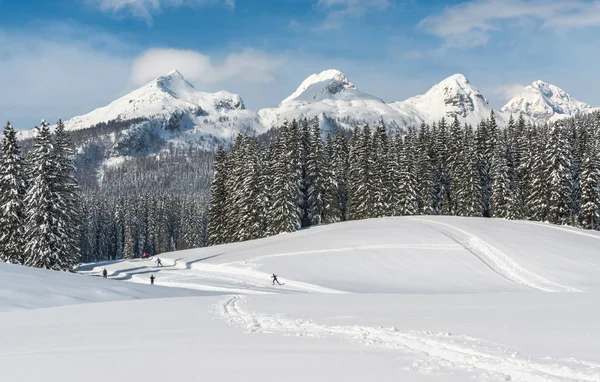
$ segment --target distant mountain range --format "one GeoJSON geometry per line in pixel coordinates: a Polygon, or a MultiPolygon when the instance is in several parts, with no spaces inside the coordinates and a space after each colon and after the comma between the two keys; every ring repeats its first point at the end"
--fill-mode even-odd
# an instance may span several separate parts
{"type": "MultiPolygon", "coordinates": [[[[341,71],[331,69],[310,76],[288,97],[282,101],[278,107],[262,109],[257,112],[246,109],[241,96],[227,92],[209,93],[197,91],[177,70],[173,71],[110,103],[87,114],[69,119],[65,123],[68,130],[85,129],[101,123],[139,119],[158,121],[167,130],[177,134],[180,139],[194,139],[200,136],[210,136],[216,141],[227,141],[240,132],[261,133],[288,120],[317,116],[323,119],[334,120],[342,126],[364,123],[376,124],[382,119],[395,127],[435,122],[442,118],[453,119],[456,115],[460,121],[475,125],[489,116],[492,108],[479,90],[463,74],[455,74],[434,85],[425,93],[400,102],[387,103],[375,96],[361,92],[356,87],[341,71]]],[[[527,118],[536,121],[552,121],[560,118],[576,116],[597,109],[577,100],[556,86],[540,81],[536,81],[524,89],[522,94],[512,99],[496,113],[499,124],[506,123],[510,114],[516,115],[522,112],[527,118]]],[[[23,138],[31,134],[23,132],[23,138]]]]}
{"type": "MultiPolygon", "coordinates": [[[[292,119],[320,117],[325,131],[332,127],[332,123],[348,128],[367,122],[375,127],[382,118],[391,129],[439,121],[443,117],[450,120],[456,116],[459,120],[476,126],[482,119],[489,118],[492,107],[478,89],[463,74],[455,74],[434,85],[425,93],[400,102],[387,103],[378,97],[361,92],[344,74],[337,70],[327,70],[310,76],[288,97],[276,107],[254,111],[246,109],[241,96],[224,91],[209,93],[199,91],[175,70],[114,101],[85,115],[74,117],[64,122],[67,129],[74,132],[75,142],[84,161],[97,165],[118,163],[127,158],[159,152],[168,147],[214,149],[218,144],[229,144],[238,133],[261,134],[292,119]]],[[[575,116],[598,109],[577,100],[556,86],[540,81],[536,81],[524,89],[521,95],[512,99],[495,114],[499,125],[506,124],[510,115],[524,114],[528,120],[542,122],[575,116]]],[[[31,130],[19,132],[22,139],[33,137],[35,132],[31,130]]]]}

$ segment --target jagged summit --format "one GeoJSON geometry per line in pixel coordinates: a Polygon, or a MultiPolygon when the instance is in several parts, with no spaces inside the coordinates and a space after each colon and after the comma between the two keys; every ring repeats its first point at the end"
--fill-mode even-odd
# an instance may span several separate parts
{"type": "Polygon", "coordinates": [[[452,118],[456,117],[469,123],[476,124],[483,118],[489,116],[491,109],[487,100],[481,93],[464,75],[459,73],[449,76],[432,87],[425,93],[394,104],[396,108],[405,109],[412,109],[421,116],[424,121],[436,121],[443,117],[448,118],[452,118]]]}
{"type": "Polygon", "coordinates": [[[355,86],[341,71],[334,69],[329,69],[319,73],[312,74],[304,80],[294,93],[282,101],[281,105],[295,101],[307,103],[317,102],[325,100],[355,100],[364,99],[382,101],[378,98],[358,91],[355,86]]]}
{"type": "Polygon", "coordinates": [[[555,85],[539,80],[524,88],[520,95],[513,98],[500,110],[512,113],[521,113],[534,119],[541,120],[551,120],[566,117],[576,116],[590,109],[590,105],[579,101],[574,98],[555,85]]]}

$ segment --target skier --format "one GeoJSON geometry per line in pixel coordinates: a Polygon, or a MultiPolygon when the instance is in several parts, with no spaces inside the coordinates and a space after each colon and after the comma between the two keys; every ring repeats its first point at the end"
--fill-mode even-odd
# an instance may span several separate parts
{"type": "Polygon", "coordinates": [[[160,258],[157,258],[156,262],[157,264],[157,266],[161,267],[163,266],[160,258]]]}
{"type": "Polygon", "coordinates": [[[151,275],[150,279],[151,283],[151,285],[154,285],[154,281],[155,279],[154,275],[151,275]]]}
{"type": "Polygon", "coordinates": [[[147,258],[147,254],[144,252],[141,257],[143,258],[141,259],[146,259],[147,258]]]}
{"type": "Polygon", "coordinates": [[[107,276],[107,272],[106,268],[104,268],[102,274],[104,279],[105,278],[106,280],[107,276]]]}
{"type": "Polygon", "coordinates": [[[271,277],[273,280],[273,284],[274,286],[276,281],[278,285],[282,285],[278,280],[276,275],[274,273],[271,277]]]}

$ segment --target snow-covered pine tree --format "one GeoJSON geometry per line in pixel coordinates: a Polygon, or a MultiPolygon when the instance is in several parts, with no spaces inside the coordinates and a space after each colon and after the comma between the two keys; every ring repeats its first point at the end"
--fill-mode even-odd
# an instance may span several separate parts
{"type": "Polygon", "coordinates": [[[324,190],[323,167],[323,149],[319,119],[315,117],[311,122],[310,130],[308,136],[306,162],[306,168],[305,181],[307,196],[307,203],[308,223],[311,225],[317,225],[322,223],[324,206],[324,190]]]}
{"type": "Polygon", "coordinates": [[[583,166],[581,176],[581,206],[579,212],[579,220],[582,227],[594,230],[598,229],[598,225],[600,218],[600,166],[598,154],[598,147],[595,138],[592,142],[591,138],[583,154],[583,166]]]}
{"type": "Polygon", "coordinates": [[[477,131],[477,142],[478,154],[480,161],[480,174],[481,180],[484,215],[486,217],[492,216],[491,205],[492,183],[492,162],[498,134],[498,126],[496,122],[494,112],[492,111],[488,120],[481,122],[477,131]]]}
{"type": "Polygon", "coordinates": [[[58,224],[60,212],[65,206],[56,202],[64,202],[56,193],[59,174],[59,166],[55,156],[55,151],[52,143],[48,124],[43,120],[35,139],[34,147],[27,158],[28,162],[29,187],[25,196],[26,212],[25,237],[25,264],[29,266],[60,271],[66,271],[71,269],[73,265],[70,258],[63,258],[61,253],[63,249],[62,240],[64,236],[64,227],[58,224]]]}
{"type": "Polygon", "coordinates": [[[400,207],[397,211],[399,215],[414,215],[418,213],[417,188],[415,161],[414,157],[417,143],[416,131],[413,127],[409,127],[408,133],[398,153],[400,157],[398,161],[400,174],[398,191],[400,196],[400,207]]]}
{"type": "Polygon", "coordinates": [[[287,166],[289,166],[288,173],[290,187],[289,191],[296,199],[296,208],[297,218],[299,226],[294,229],[295,231],[301,227],[302,212],[305,196],[301,187],[302,183],[302,146],[300,130],[300,126],[296,120],[293,120],[288,129],[286,129],[283,135],[285,141],[287,166]]]}
{"type": "Polygon", "coordinates": [[[260,238],[265,235],[264,226],[265,207],[263,203],[264,199],[262,195],[263,189],[262,180],[263,182],[261,167],[260,155],[256,138],[250,137],[246,137],[241,148],[243,152],[242,156],[243,160],[241,164],[243,177],[242,182],[238,184],[241,192],[236,207],[238,211],[239,221],[238,240],[242,241],[260,238]]]}
{"type": "Polygon", "coordinates": [[[312,225],[311,221],[309,201],[309,190],[311,186],[311,179],[309,179],[308,161],[310,155],[311,125],[314,121],[309,122],[306,117],[299,121],[299,137],[298,141],[300,145],[299,150],[299,182],[300,202],[299,202],[301,226],[306,227],[312,225]]]}
{"type": "Polygon", "coordinates": [[[385,123],[381,120],[374,134],[373,133],[369,161],[369,166],[370,190],[369,192],[371,196],[372,210],[370,214],[371,217],[381,217],[390,215],[389,202],[389,197],[390,193],[389,188],[390,182],[388,179],[389,170],[388,169],[388,150],[389,148],[387,130],[385,123]]]}
{"type": "Polygon", "coordinates": [[[402,170],[404,150],[404,144],[403,133],[398,129],[390,138],[389,142],[388,159],[387,157],[390,183],[389,194],[390,212],[390,216],[400,216],[403,214],[404,206],[404,202],[402,192],[402,170]]]}
{"type": "Polygon", "coordinates": [[[444,117],[443,117],[437,125],[434,124],[432,130],[434,151],[435,155],[434,159],[435,163],[434,170],[434,214],[448,214],[450,206],[448,202],[450,183],[448,160],[448,127],[444,117]]]}
{"type": "Polygon", "coordinates": [[[341,221],[341,204],[339,196],[338,187],[336,180],[336,168],[334,162],[334,140],[332,135],[328,132],[326,139],[323,157],[323,222],[328,224],[341,221]]]}
{"type": "Polygon", "coordinates": [[[433,214],[434,188],[433,171],[434,159],[433,146],[430,126],[424,123],[420,127],[418,138],[417,167],[417,192],[418,214],[429,215],[433,214]]]}
{"type": "Polygon", "coordinates": [[[571,150],[567,136],[565,126],[561,120],[551,124],[545,149],[546,163],[548,164],[547,173],[549,189],[548,198],[548,213],[547,218],[549,222],[556,224],[573,224],[572,207],[572,187],[571,150]]]}
{"type": "Polygon", "coordinates": [[[483,212],[481,189],[479,166],[479,160],[476,147],[475,138],[472,126],[465,124],[464,131],[464,159],[462,162],[462,167],[458,173],[459,180],[457,190],[455,194],[457,199],[456,203],[457,209],[458,216],[472,216],[477,217],[482,216],[483,212]]]}
{"type": "Polygon", "coordinates": [[[342,130],[337,127],[334,131],[333,157],[331,161],[332,167],[335,170],[334,175],[337,186],[337,191],[339,196],[340,210],[340,216],[342,221],[347,220],[348,202],[348,194],[349,160],[349,151],[348,142],[342,130]]]}
{"type": "MultiPolygon", "coordinates": [[[[227,198],[227,186],[228,181],[227,164],[227,155],[223,147],[219,146],[216,152],[214,164],[214,174],[211,189],[211,195],[208,216],[208,226],[207,228],[209,245],[214,245],[226,243],[225,231],[226,227],[227,198]]],[[[153,236],[154,241],[159,238],[153,236]]]]}
{"type": "Polygon", "coordinates": [[[510,196],[510,184],[508,176],[509,171],[506,154],[507,150],[505,139],[499,139],[496,143],[492,160],[492,183],[491,206],[491,212],[493,217],[502,218],[507,218],[509,214],[510,196]]]}
{"type": "Polygon", "coordinates": [[[448,192],[448,214],[453,215],[458,215],[458,204],[456,199],[456,195],[459,191],[461,185],[456,182],[461,178],[460,172],[465,170],[465,159],[464,134],[457,116],[455,115],[453,122],[451,124],[448,139],[448,176],[450,180],[448,192]]]}
{"type": "Polygon", "coordinates": [[[24,264],[24,259],[23,247],[24,245],[24,235],[25,211],[24,200],[26,189],[26,178],[24,165],[16,136],[16,132],[9,122],[7,123],[3,133],[2,151],[0,155],[0,227],[2,227],[0,233],[0,261],[3,261],[16,264],[24,264]]]}
{"type": "Polygon", "coordinates": [[[135,258],[134,246],[134,242],[131,225],[132,218],[131,220],[131,208],[129,202],[125,205],[124,230],[124,236],[123,259],[131,259],[135,258]]]}
{"type": "Polygon", "coordinates": [[[282,133],[275,144],[274,157],[272,161],[272,174],[271,195],[272,199],[270,217],[271,215],[268,231],[272,236],[280,233],[297,231],[300,227],[300,218],[298,210],[299,194],[298,182],[299,178],[298,166],[297,148],[287,146],[297,144],[297,140],[292,136],[297,134],[297,128],[294,129],[285,125],[282,128],[282,133]]]}
{"type": "Polygon", "coordinates": [[[369,218],[372,214],[372,201],[371,192],[372,188],[371,181],[372,172],[371,167],[371,157],[370,152],[372,139],[371,136],[371,131],[368,125],[363,126],[365,127],[355,129],[355,134],[352,139],[350,151],[350,172],[349,195],[349,205],[348,218],[352,220],[357,220],[369,218]]]}
{"type": "MultiPolygon", "coordinates": [[[[81,222],[80,212],[81,204],[80,189],[77,181],[74,175],[75,169],[73,162],[74,153],[69,135],[66,130],[62,120],[59,120],[55,129],[54,142],[54,154],[58,167],[55,185],[53,192],[55,198],[54,205],[63,207],[58,211],[56,224],[62,227],[58,232],[60,236],[58,249],[64,263],[68,264],[72,267],[80,263],[81,255],[78,243],[81,232],[80,228],[81,222]]],[[[106,248],[106,235],[102,232],[100,245],[106,248]]],[[[101,219],[103,219],[105,211],[104,208],[101,212],[101,219]]]]}

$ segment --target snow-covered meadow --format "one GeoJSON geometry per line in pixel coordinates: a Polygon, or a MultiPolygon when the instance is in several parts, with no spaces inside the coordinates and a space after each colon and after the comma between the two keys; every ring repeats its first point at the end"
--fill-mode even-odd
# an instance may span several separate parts
{"type": "Polygon", "coordinates": [[[7,381],[131,381],[265,381],[388,381],[600,381],[600,327],[598,302],[600,295],[600,235],[594,232],[528,222],[452,217],[409,217],[366,220],[328,225],[254,241],[172,253],[160,256],[165,267],[157,267],[153,259],[82,265],[78,276],[4,265],[0,266],[0,376],[7,381]],[[273,286],[269,276],[276,273],[284,286],[273,286]],[[108,269],[109,281],[100,277],[103,268],[108,269]],[[151,273],[156,277],[156,286],[148,285],[151,273]]]}

